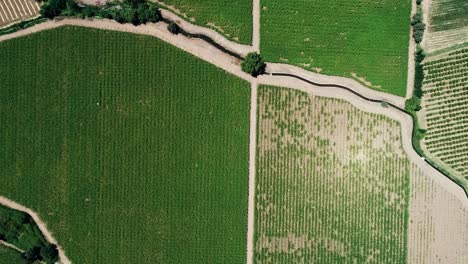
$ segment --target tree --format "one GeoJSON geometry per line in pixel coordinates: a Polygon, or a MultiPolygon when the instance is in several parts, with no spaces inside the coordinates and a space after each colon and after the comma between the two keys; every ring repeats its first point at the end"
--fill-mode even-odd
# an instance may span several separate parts
{"type": "Polygon", "coordinates": [[[169,32],[175,35],[179,34],[180,32],[180,28],[175,22],[171,21],[168,25],[167,28],[169,32]]]}
{"type": "Polygon", "coordinates": [[[60,15],[62,11],[66,8],[66,0],[48,0],[47,2],[42,5],[40,12],[41,15],[50,19],[60,15]]]}
{"type": "Polygon", "coordinates": [[[48,244],[47,246],[43,246],[40,250],[40,254],[42,258],[46,263],[51,264],[55,263],[58,261],[59,257],[57,247],[55,244],[48,244]]]}
{"type": "Polygon", "coordinates": [[[25,252],[22,254],[23,258],[28,262],[26,263],[33,263],[38,260],[41,260],[40,249],[39,247],[34,247],[29,250],[25,252]]]}
{"type": "Polygon", "coordinates": [[[411,24],[413,27],[413,37],[416,43],[420,43],[422,41],[425,28],[425,24],[423,23],[423,19],[421,10],[419,9],[418,11],[413,17],[411,24]]]}
{"type": "Polygon", "coordinates": [[[265,72],[266,65],[265,63],[259,54],[255,52],[250,52],[252,53],[248,53],[241,65],[241,67],[243,71],[248,73],[255,77],[265,72]]]}

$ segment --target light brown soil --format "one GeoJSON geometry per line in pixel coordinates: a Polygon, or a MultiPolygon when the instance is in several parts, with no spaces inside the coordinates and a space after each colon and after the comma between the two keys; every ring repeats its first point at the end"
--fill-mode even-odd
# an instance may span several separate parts
{"type": "Polygon", "coordinates": [[[468,207],[443,186],[435,182],[417,167],[413,164],[410,179],[409,227],[408,232],[408,263],[422,264],[431,263],[446,263],[461,264],[468,263],[468,207]]]}

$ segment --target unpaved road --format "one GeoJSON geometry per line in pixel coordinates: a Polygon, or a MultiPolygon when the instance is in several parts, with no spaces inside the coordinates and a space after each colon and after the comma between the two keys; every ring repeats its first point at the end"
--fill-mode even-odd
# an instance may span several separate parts
{"type": "Polygon", "coordinates": [[[0,204],[7,207],[20,211],[24,212],[30,215],[33,219],[39,228],[46,239],[51,243],[57,245],[58,250],[61,263],[66,264],[70,264],[71,262],[66,256],[63,250],[48,230],[46,225],[39,217],[37,213],[30,209],[11,200],[5,197],[1,196],[0,197],[0,204]]]}
{"type": "Polygon", "coordinates": [[[251,82],[250,112],[250,131],[249,138],[250,136],[249,149],[249,175],[248,198],[248,213],[247,236],[247,264],[251,264],[253,260],[254,246],[254,232],[255,196],[255,191],[256,183],[255,185],[256,163],[256,149],[257,145],[256,141],[257,133],[257,96],[258,86],[255,80],[251,82]]]}
{"type": "Polygon", "coordinates": [[[260,53],[260,15],[261,9],[260,4],[260,0],[253,0],[253,30],[252,43],[253,47],[256,52],[260,53]]]}

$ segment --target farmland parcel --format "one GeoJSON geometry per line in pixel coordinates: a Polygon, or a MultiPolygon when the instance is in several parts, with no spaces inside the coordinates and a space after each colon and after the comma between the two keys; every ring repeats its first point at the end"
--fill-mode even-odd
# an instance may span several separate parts
{"type": "Polygon", "coordinates": [[[427,28],[423,45],[426,51],[431,52],[458,44],[462,44],[468,40],[468,1],[462,0],[424,0],[423,3],[425,15],[428,16],[427,24],[427,28]]]}
{"type": "Polygon", "coordinates": [[[203,26],[209,27],[227,36],[227,37],[243,44],[251,44],[252,36],[252,0],[218,0],[214,1],[210,0],[158,0],[154,2],[162,3],[166,6],[169,5],[170,9],[181,15],[191,22],[203,26]]]}
{"type": "Polygon", "coordinates": [[[258,145],[257,158],[255,234],[255,263],[429,263],[440,259],[444,263],[465,263],[468,257],[468,227],[466,223],[468,208],[438,184],[432,181],[421,171],[409,161],[403,149],[398,122],[383,116],[364,112],[341,100],[316,97],[307,93],[276,87],[260,87],[258,99],[258,145]],[[443,246],[449,237],[451,244],[443,246]]]}
{"type": "Polygon", "coordinates": [[[261,27],[261,51],[265,58],[269,61],[290,63],[312,71],[355,78],[371,88],[402,96],[406,95],[406,88],[410,19],[410,0],[358,1],[339,0],[335,1],[307,0],[293,0],[289,1],[275,0],[262,0],[261,27]]]}
{"type": "Polygon", "coordinates": [[[468,131],[467,132],[468,118],[468,48],[463,48],[444,52],[439,54],[426,57],[424,64],[425,73],[423,89],[424,93],[422,100],[422,110],[419,115],[421,116],[422,125],[427,131],[426,135],[422,141],[423,149],[428,152],[429,156],[451,174],[464,188],[468,190],[468,147],[467,143],[468,131]]]}
{"type": "Polygon", "coordinates": [[[248,158],[249,87],[247,83],[158,40],[151,37],[73,27],[64,27],[0,43],[0,162],[2,183],[0,193],[37,211],[74,263],[240,263],[245,262],[248,158]]]}

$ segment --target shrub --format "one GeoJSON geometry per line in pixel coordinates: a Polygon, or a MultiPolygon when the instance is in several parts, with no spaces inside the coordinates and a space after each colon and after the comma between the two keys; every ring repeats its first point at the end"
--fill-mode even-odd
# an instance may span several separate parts
{"type": "Polygon", "coordinates": [[[425,24],[423,23],[423,19],[421,10],[419,8],[418,11],[413,17],[411,24],[413,27],[413,37],[416,43],[420,43],[422,41],[425,28],[425,24]]]}
{"type": "Polygon", "coordinates": [[[176,35],[180,33],[180,28],[175,22],[171,21],[168,25],[167,28],[169,32],[176,35]]]}
{"type": "Polygon", "coordinates": [[[51,19],[55,17],[60,15],[63,10],[67,7],[66,2],[68,1],[64,0],[48,0],[47,2],[43,4],[39,13],[43,16],[51,19]]]}
{"type": "Polygon", "coordinates": [[[250,52],[252,53],[248,53],[241,65],[243,71],[248,73],[255,77],[265,72],[266,65],[265,63],[259,54],[255,52],[250,52]]]}
{"type": "Polygon", "coordinates": [[[48,244],[50,245],[44,246],[40,249],[40,254],[42,258],[46,263],[50,263],[51,264],[56,263],[59,259],[58,251],[56,245],[52,244],[48,244]]]}
{"type": "Polygon", "coordinates": [[[424,79],[424,68],[422,62],[424,60],[425,56],[423,49],[422,50],[419,46],[415,54],[415,69],[414,90],[414,94],[416,97],[421,98],[423,94],[422,88],[424,79]]]}

